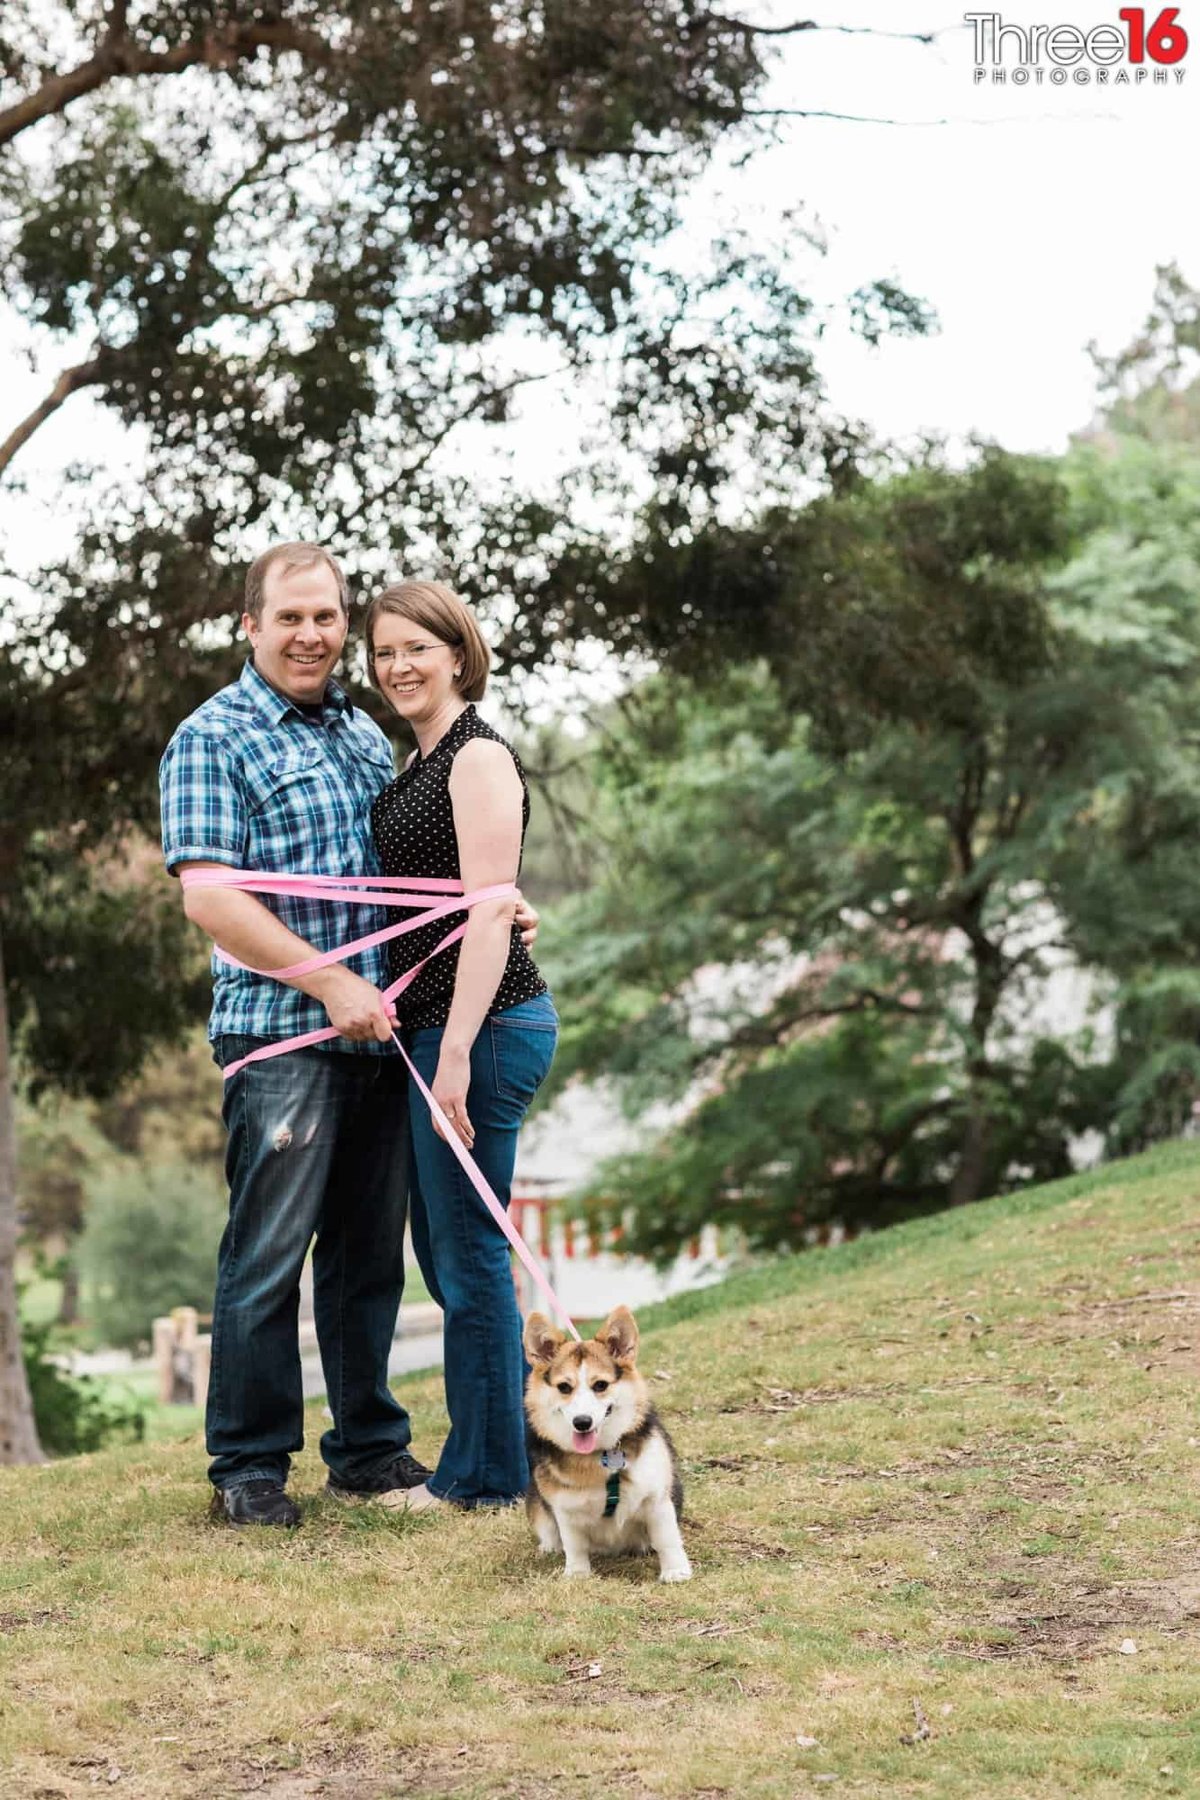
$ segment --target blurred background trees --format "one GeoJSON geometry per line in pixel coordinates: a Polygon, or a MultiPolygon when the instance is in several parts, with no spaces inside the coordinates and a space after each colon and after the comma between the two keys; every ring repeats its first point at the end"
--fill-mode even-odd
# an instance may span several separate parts
{"type": "Polygon", "coordinates": [[[616,1074],[638,1112],[671,1101],[680,1119],[644,1151],[596,1175],[597,1209],[657,1255],[672,1254],[707,1220],[735,1223],[759,1246],[795,1245],[832,1223],[854,1229],[1070,1172],[1073,1144],[1095,1131],[1115,1150],[1183,1129],[1200,1086],[1194,1003],[1200,912],[1185,866],[1200,836],[1195,463],[1157,452],[1152,502],[1143,446],[1120,458],[1083,449],[1061,469],[986,452],[964,471],[930,466],[766,522],[749,536],[744,567],[770,542],[773,572],[754,628],[728,613],[729,588],[710,620],[691,613],[684,667],[649,679],[616,711],[594,753],[601,796],[588,833],[605,852],[601,879],[555,915],[551,963],[570,1026],[554,1074],[616,1074]],[[1087,1018],[1086,1000],[1117,1009],[1115,1019],[1087,1018]]]}

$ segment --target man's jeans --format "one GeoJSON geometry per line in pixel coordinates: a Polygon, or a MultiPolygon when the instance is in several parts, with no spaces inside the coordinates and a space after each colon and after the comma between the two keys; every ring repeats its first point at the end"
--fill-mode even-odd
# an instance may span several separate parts
{"type": "MultiPolygon", "coordinates": [[[[411,1093],[413,1164],[410,1186],[413,1246],[429,1289],[444,1312],[445,1384],[451,1431],[429,1486],[431,1493],[468,1506],[512,1503],[528,1486],[523,1399],[525,1368],[508,1244],[445,1142],[436,1134],[427,1104],[414,1085],[411,1093]]],[[[475,1134],[472,1156],[507,1209],[521,1123],[552,1062],[559,1024],[550,996],[542,995],[485,1019],[471,1051],[467,1109],[475,1134]]],[[[406,1046],[423,1078],[432,1087],[444,1030],[439,1026],[406,1034],[406,1046]]]]}
{"type": "MultiPolygon", "coordinates": [[[[227,1082],[224,1097],[230,1213],[219,1251],[207,1417],[210,1480],[221,1489],[259,1478],[286,1480],[290,1455],[303,1447],[303,1399],[298,1337],[299,1280],[315,1233],[313,1261],[315,1322],[333,1425],[321,1438],[321,1454],[336,1480],[353,1486],[411,1443],[410,1418],[387,1389],[387,1367],[402,1289],[407,1170],[407,1073],[400,1057],[306,1049],[248,1066],[227,1082]]],[[[261,1039],[226,1035],[216,1045],[216,1060],[225,1067],[261,1044],[261,1039]]]]}

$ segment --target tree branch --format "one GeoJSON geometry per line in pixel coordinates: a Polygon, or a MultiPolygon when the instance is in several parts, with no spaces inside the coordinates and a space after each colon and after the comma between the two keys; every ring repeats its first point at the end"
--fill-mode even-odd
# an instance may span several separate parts
{"type": "Polygon", "coordinates": [[[11,433],[0,447],[0,477],[18,452],[44,421],[60,408],[73,393],[84,387],[98,383],[103,377],[106,357],[101,353],[87,362],[76,365],[63,372],[48,395],[11,433]]]}
{"type": "MultiPolygon", "coordinates": [[[[818,109],[778,108],[746,108],[740,116],[748,118],[778,118],[826,119],[838,121],[914,127],[944,126],[956,122],[947,117],[916,120],[909,120],[873,115],[857,115],[818,109]]],[[[972,123],[989,121],[957,121],[972,123]]]]}
{"type": "Polygon", "coordinates": [[[823,1022],[868,1011],[884,1012],[905,1017],[938,1017],[943,1009],[936,1006],[910,1002],[873,988],[863,988],[850,1000],[836,1003],[816,1001],[783,1014],[778,1002],[774,1024],[764,1019],[752,1020],[732,1033],[722,1042],[713,1046],[711,1054],[717,1056],[740,1050],[778,1047],[788,1039],[798,1026],[823,1022]]]}
{"type": "MultiPolygon", "coordinates": [[[[118,371],[131,352],[136,356],[138,341],[136,337],[120,348],[104,347],[94,357],[63,372],[48,395],[10,434],[0,447],[0,479],[25,444],[48,418],[76,392],[88,386],[96,385],[118,371]]],[[[205,321],[209,327],[226,319],[262,320],[275,312],[304,301],[305,294],[288,292],[268,301],[229,306],[222,309],[218,319],[205,321]]],[[[193,315],[180,322],[172,341],[176,349],[197,326],[198,321],[193,315]]]]}
{"type": "Polygon", "coordinates": [[[769,26],[711,13],[700,23],[717,25],[727,29],[740,31],[748,36],[780,37],[818,31],[854,35],[864,35],[902,41],[911,41],[929,45],[939,36],[950,30],[966,29],[961,26],[945,27],[927,32],[905,33],[836,24],[828,25],[810,19],[796,21],[786,25],[769,26]]]}
{"type": "Polygon", "coordinates": [[[559,368],[517,376],[506,382],[478,391],[439,426],[426,443],[416,461],[405,468],[405,477],[409,478],[423,471],[435,454],[458,427],[472,418],[487,405],[525,386],[570,373],[571,369],[569,364],[559,368]]]}
{"type": "Polygon", "coordinates": [[[107,29],[94,54],[76,68],[46,81],[39,89],[0,112],[0,144],[4,144],[45,117],[60,114],[76,100],[120,77],[175,74],[199,65],[223,69],[263,48],[273,52],[292,50],[308,61],[328,65],[336,53],[320,35],[286,23],[235,23],[158,53],[139,48],[125,30],[126,5],[113,6],[107,29]]]}

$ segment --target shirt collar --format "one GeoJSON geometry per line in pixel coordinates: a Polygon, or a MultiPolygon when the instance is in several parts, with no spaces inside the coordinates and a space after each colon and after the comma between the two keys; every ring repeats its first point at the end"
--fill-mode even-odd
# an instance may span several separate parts
{"type": "MultiPolygon", "coordinates": [[[[304,716],[294,704],[279,693],[260,675],[251,658],[246,661],[239,680],[239,687],[258,713],[270,723],[279,724],[289,715],[300,720],[304,716]]],[[[339,715],[348,714],[352,709],[352,703],[343,689],[332,678],[327,684],[323,698],[324,709],[339,715]]]]}

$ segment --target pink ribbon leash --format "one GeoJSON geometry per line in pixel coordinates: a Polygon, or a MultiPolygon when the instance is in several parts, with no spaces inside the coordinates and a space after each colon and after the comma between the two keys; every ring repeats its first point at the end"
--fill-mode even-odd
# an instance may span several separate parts
{"type": "MultiPolygon", "coordinates": [[[[230,869],[182,871],[182,886],[224,886],[250,892],[375,906],[421,908],[420,915],[280,970],[250,971],[276,979],[294,979],[451,914],[494,899],[507,898],[519,892],[514,883],[504,883],[465,893],[461,881],[409,877],[286,875],[230,869]]],[[[540,1292],[577,1342],[581,1336],[545,1274],[419,1072],[393,1028],[392,1038],[457,1161],[540,1292]]],[[[224,1069],[226,1081],[248,1065],[341,1036],[336,1029],[328,1026],[262,1047],[224,1069]]],[[[391,1002],[412,983],[430,960],[466,934],[465,922],[452,929],[428,955],[381,992],[384,1003],[391,1002]]],[[[232,967],[249,967],[215,946],[217,956],[232,967]]]]}

